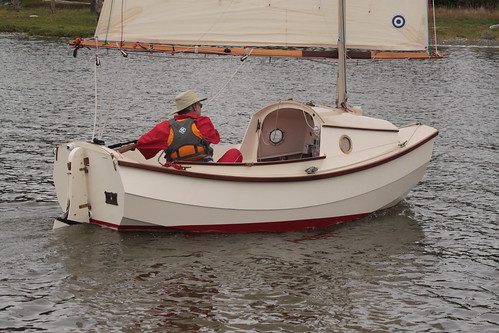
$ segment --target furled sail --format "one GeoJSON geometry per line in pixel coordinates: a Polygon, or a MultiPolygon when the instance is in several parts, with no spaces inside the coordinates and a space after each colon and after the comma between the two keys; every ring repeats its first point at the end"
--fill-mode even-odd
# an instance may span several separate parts
{"type": "MultiPolygon", "coordinates": [[[[336,47],[338,36],[338,9],[336,0],[133,0],[106,0],[102,9],[95,35],[98,40],[106,42],[155,43],[185,45],[312,47],[336,47]]],[[[427,0],[348,0],[346,10],[347,48],[375,50],[425,50],[428,45],[428,13],[427,0]]]]}

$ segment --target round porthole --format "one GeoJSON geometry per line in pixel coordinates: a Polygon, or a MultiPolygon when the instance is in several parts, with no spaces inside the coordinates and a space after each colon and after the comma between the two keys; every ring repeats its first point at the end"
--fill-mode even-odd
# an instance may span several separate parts
{"type": "Polygon", "coordinates": [[[270,132],[269,137],[271,143],[276,145],[282,142],[284,138],[284,132],[281,130],[277,128],[270,132]]]}
{"type": "Polygon", "coordinates": [[[346,135],[344,135],[340,137],[339,144],[341,151],[346,154],[350,153],[352,149],[352,143],[350,137],[346,135]]]}

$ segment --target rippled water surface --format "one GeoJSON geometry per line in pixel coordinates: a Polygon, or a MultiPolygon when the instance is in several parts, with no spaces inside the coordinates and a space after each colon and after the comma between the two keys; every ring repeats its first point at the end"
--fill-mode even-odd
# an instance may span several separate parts
{"type": "MultiPolygon", "coordinates": [[[[447,48],[445,59],[422,61],[351,62],[348,67],[350,105],[361,105],[367,115],[384,118],[398,125],[420,121],[441,131],[425,178],[400,205],[381,214],[326,229],[285,233],[261,233],[236,235],[117,232],[93,226],[82,225],[51,231],[53,217],[60,215],[51,179],[53,147],[60,142],[92,139],[94,119],[94,52],[83,48],[76,59],[64,40],[45,40],[4,35],[0,37],[0,92],[2,145],[0,155],[0,331],[99,332],[499,332],[498,152],[499,48],[447,48]]],[[[101,55],[99,105],[102,109],[95,132],[109,144],[135,139],[163,119],[173,107],[173,97],[179,91],[190,89],[210,98],[204,110],[219,128],[225,143],[235,143],[242,138],[249,114],[271,102],[289,98],[329,105],[334,104],[336,64],[303,60],[252,58],[243,63],[234,58],[209,58],[183,59],[179,56],[133,55],[125,58],[103,51],[101,55]]]]}

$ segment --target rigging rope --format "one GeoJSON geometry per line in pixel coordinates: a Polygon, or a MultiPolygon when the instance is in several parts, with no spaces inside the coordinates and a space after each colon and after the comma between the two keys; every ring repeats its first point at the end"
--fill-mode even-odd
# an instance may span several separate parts
{"type": "Polygon", "coordinates": [[[111,0],[111,3],[109,12],[108,23],[106,29],[106,36],[104,42],[104,44],[107,44],[108,42],[108,36],[110,28],[111,21],[112,7],[113,9],[114,0],[111,0]]]}
{"type": "Polygon", "coordinates": [[[208,105],[217,98],[226,87],[233,79],[237,73],[244,64],[247,61],[253,50],[254,49],[249,49],[244,57],[240,58],[241,59],[241,63],[236,69],[232,75],[231,75],[227,81],[221,88],[218,92],[213,95],[210,99],[207,100],[210,102],[206,102],[206,105],[208,105]]]}
{"type": "MultiPolygon", "coordinates": [[[[254,48],[247,48],[246,54],[240,58],[240,63],[221,88],[214,94],[210,97],[206,103],[207,106],[214,101],[216,101],[219,96],[234,79],[237,74],[252,54],[254,48]]],[[[99,45],[96,37],[96,50],[95,55],[96,59],[96,63],[94,75],[95,96],[94,127],[92,137],[92,141],[95,137],[97,128],[97,115],[100,101],[102,105],[102,96],[99,96],[98,91],[98,72],[97,67],[100,63],[99,56],[99,45]]],[[[177,56],[173,57],[168,54],[167,58],[176,59],[216,60],[219,59],[226,60],[224,59],[230,60],[230,58],[216,56],[216,57],[206,57],[201,58],[197,57],[179,57],[177,56]]],[[[99,127],[97,138],[101,140],[110,114],[110,108],[105,112],[105,116],[99,127]]],[[[115,77],[110,82],[119,82],[124,65],[124,60],[121,59],[119,67],[115,73],[115,77]]],[[[135,52],[131,52],[130,54],[138,55],[157,56],[161,56],[161,54],[151,54],[149,49],[147,54],[143,51],[138,50],[135,52]]],[[[115,83],[111,92],[108,96],[111,101],[116,94],[117,86],[115,83]]],[[[118,42],[116,42],[117,47],[123,57],[127,57],[128,53],[124,52],[121,48],[118,42]]],[[[310,124],[305,112],[304,114],[306,125],[313,130],[316,128],[310,124]]],[[[300,59],[301,60],[315,61],[326,65],[327,63],[307,58],[300,59]]],[[[370,60],[370,63],[377,60],[370,60]]],[[[360,64],[357,60],[355,64],[360,64]]],[[[268,145],[265,141],[263,138],[264,143],[268,145]]]]}
{"type": "MultiPolygon", "coordinates": [[[[315,130],[315,124],[314,127],[311,126],[308,121],[307,116],[308,115],[309,115],[308,113],[302,110],[302,113],[305,119],[305,122],[308,127],[313,130],[315,130]]],[[[314,120],[312,119],[311,119],[312,121],[314,120]]]]}
{"type": "Polygon", "coordinates": [[[97,68],[100,64],[100,62],[98,54],[99,50],[98,45],[98,39],[96,38],[95,60],[94,73],[94,120],[92,136],[92,142],[94,141],[97,123],[98,102],[98,94],[97,85],[98,87],[97,78],[97,68]]]}
{"type": "MultiPolygon", "coordinates": [[[[99,76],[98,67],[100,66],[99,49],[99,42],[97,36],[96,38],[94,74],[94,119],[92,136],[92,140],[97,139],[101,140],[104,134],[104,132],[110,113],[110,106],[103,114],[101,109],[101,115],[104,115],[104,119],[97,125],[98,120],[99,106],[103,104],[102,102],[103,96],[100,95],[98,90],[99,82],[99,76]]],[[[233,79],[252,53],[253,49],[248,49],[247,54],[240,59],[240,63],[233,73],[222,87],[210,98],[210,102],[216,99],[233,79]]],[[[110,82],[119,82],[125,63],[123,59],[121,59],[119,66],[110,82]]],[[[117,94],[117,85],[113,83],[113,90],[106,96],[111,102],[117,94]]],[[[124,52],[119,46],[118,42],[115,43],[123,58],[128,57],[128,53],[124,52]]],[[[175,57],[175,59],[196,59],[193,57],[175,57]]],[[[133,52],[134,55],[144,55],[142,52],[133,52]]],[[[216,59],[214,58],[205,58],[204,59],[216,59]]],[[[147,55],[151,57],[151,54],[147,55]]],[[[224,56],[222,59],[226,59],[224,56]]],[[[205,103],[209,105],[209,102],[205,103]]]]}
{"type": "MultiPolygon", "coordinates": [[[[105,118],[99,125],[99,129],[96,137],[96,135],[98,114],[99,110],[99,104],[103,105],[102,104],[102,96],[99,95],[98,90],[98,68],[100,65],[99,52],[98,45],[98,41],[96,38],[96,45],[94,73],[94,122],[93,127],[92,140],[97,139],[101,140],[103,136],[106,125],[109,118],[110,108],[104,113],[105,118]]],[[[118,69],[115,73],[115,75],[111,82],[118,82],[123,69],[125,63],[123,59],[120,60],[118,69]]],[[[117,86],[115,83],[111,92],[107,97],[112,101],[117,91],[117,86]]],[[[120,58],[125,58],[127,56],[123,55],[124,56],[120,58]]],[[[111,105],[111,103],[108,104],[111,105]]]]}
{"type": "MultiPolygon", "coordinates": [[[[110,81],[113,82],[118,82],[120,81],[121,73],[123,72],[124,64],[127,64],[126,63],[123,58],[126,58],[126,56],[122,56],[124,57],[120,57],[119,67],[115,74],[115,77],[110,81]]],[[[110,112],[110,108],[109,107],[105,113],[105,117],[104,120],[101,125],[98,136],[98,139],[102,139],[105,127],[106,127],[110,112]]],[[[117,86],[115,83],[111,92],[109,95],[109,99],[113,101],[117,91],[117,86]]]]}
{"type": "Polygon", "coordinates": [[[407,140],[399,144],[399,147],[405,147],[412,139],[416,132],[421,126],[423,124],[419,123],[415,123],[411,125],[402,126],[405,127],[416,126],[413,133],[411,135],[407,140]]]}

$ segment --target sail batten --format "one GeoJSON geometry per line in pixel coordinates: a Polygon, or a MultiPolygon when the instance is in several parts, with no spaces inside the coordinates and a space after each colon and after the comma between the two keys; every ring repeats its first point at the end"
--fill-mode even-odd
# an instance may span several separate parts
{"type": "MultiPolygon", "coordinates": [[[[104,2],[95,35],[98,40],[109,41],[215,46],[302,47],[336,47],[338,32],[338,9],[336,0],[204,0],[110,0],[104,2]]],[[[428,16],[426,0],[349,0],[346,15],[347,47],[357,49],[410,51],[428,49],[428,16]]]]}

